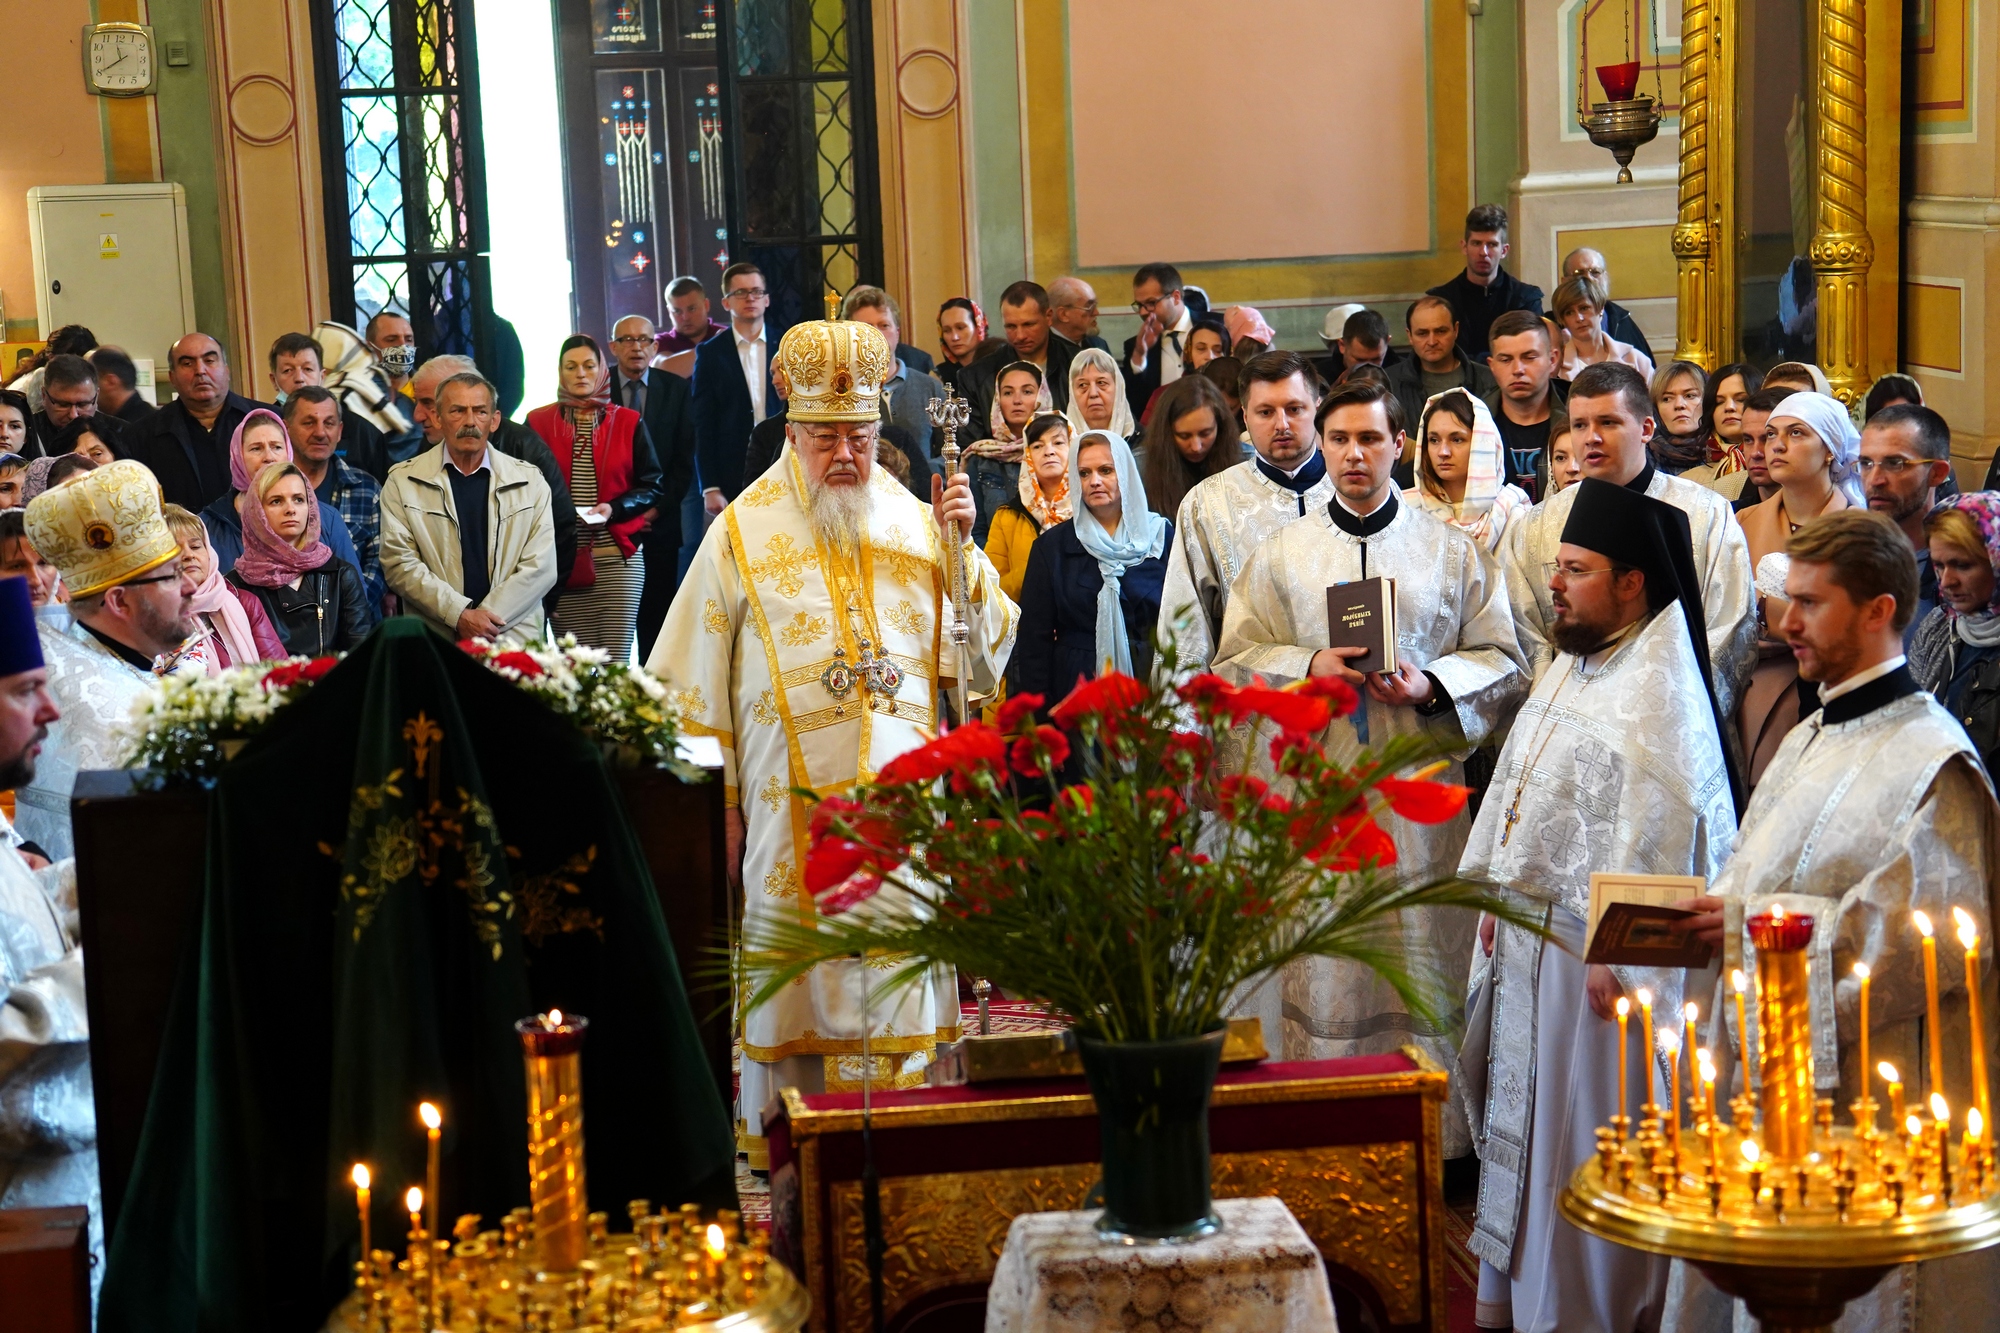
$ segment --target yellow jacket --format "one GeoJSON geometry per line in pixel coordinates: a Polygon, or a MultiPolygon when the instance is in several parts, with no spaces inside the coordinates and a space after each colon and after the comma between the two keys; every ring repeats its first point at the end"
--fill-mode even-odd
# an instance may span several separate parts
{"type": "Polygon", "coordinates": [[[985,548],[985,553],[999,575],[1002,589],[1017,605],[1020,599],[1031,548],[1039,532],[1034,519],[1012,504],[997,510],[993,515],[985,548]]]}

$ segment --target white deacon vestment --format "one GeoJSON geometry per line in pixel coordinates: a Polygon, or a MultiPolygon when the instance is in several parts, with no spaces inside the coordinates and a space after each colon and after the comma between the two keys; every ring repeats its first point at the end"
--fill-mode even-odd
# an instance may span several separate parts
{"type": "Polygon", "coordinates": [[[16,820],[22,837],[37,844],[54,861],[74,855],[70,813],[71,794],[79,771],[122,768],[135,704],[158,684],[155,676],[115,654],[73,618],[62,624],[38,618],[38,630],[48,671],[48,688],[63,716],[50,726],[33,782],[17,792],[16,820]]]}
{"type": "MultiPolygon", "coordinates": [[[[1481,1261],[1480,1322],[1508,1319],[1524,1333],[1629,1333],[1658,1319],[1668,1276],[1667,1260],[1587,1236],[1559,1217],[1556,1202],[1573,1172],[1595,1149],[1594,1131],[1614,1114],[1618,1029],[1589,1009],[1583,956],[1591,872],[1716,876],[1737,828],[1722,746],[1679,602],[1673,602],[1629,630],[1592,663],[1559,652],[1515,720],[1460,861],[1460,874],[1510,891],[1543,919],[1562,947],[1502,922],[1490,959],[1475,947],[1471,1013],[1459,1066],[1482,1167],[1477,1215],[1469,1247],[1481,1261]]],[[[1649,987],[1657,1019],[1680,1014],[1684,972],[1614,967],[1627,996],[1649,987]]],[[[1665,1101],[1665,1073],[1657,1058],[1651,1064],[1657,1100],[1665,1101]]],[[[1631,1045],[1641,1042],[1635,1002],[1631,1045]]],[[[1629,1067],[1644,1067],[1635,1049],[1629,1067]]]]}
{"type": "MultiPolygon", "coordinates": [[[[1995,937],[1990,885],[2000,844],[2000,806],[1965,732],[1940,703],[1899,672],[1828,703],[1789,732],[1753,794],[1733,855],[1712,891],[1724,898],[1731,967],[1755,968],[1745,920],[1775,906],[1814,918],[1808,966],[1814,1073],[1819,1096],[1833,1098],[1842,1124],[1863,1086],[1858,1061],[1859,980],[1851,973],[1857,960],[1870,966],[1870,1059],[1893,1063],[1905,1080],[1907,1106],[1926,1107],[1930,1093],[1926,997],[1921,942],[1910,913],[1924,909],[1936,927],[1945,1094],[1956,1124],[1971,1103],[1970,1029],[1964,971],[1952,910],[1969,912],[1981,935],[1987,1068],[2000,1071],[1994,1016],[2000,1013],[2000,990],[1990,961],[1995,937]]],[[[2000,1305],[2000,1249],[1899,1268],[1850,1305],[1835,1326],[1842,1333],[1881,1329],[1947,1333],[1991,1326],[2000,1305]]],[[[1683,1333],[1728,1330],[1728,1300],[1678,1262],[1666,1329],[1683,1333]]],[[[1729,1036],[1712,1044],[1726,1054],[1738,1048],[1734,1013],[1718,985],[1711,1012],[1724,1013],[1729,1036]]],[[[1759,1061],[1755,1007],[1750,1007],[1749,1068],[1759,1061]]],[[[1887,1101],[1878,1077],[1872,1083],[1878,1104],[1887,1101]]],[[[1735,1327],[1754,1327],[1739,1307],[1735,1327]]]]}
{"type": "MultiPolygon", "coordinates": [[[[772,467],[729,505],[705,537],[653,649],[647,667],[666,684],[689,734],[716,737],[723,753],[726,804],[741,811],[746,827],[742,869],[746,925],[783,913],[810,923],[816,906],[802,884],[810,809],[792,790],[839,795],[934,735],[941,657],[948,663],[949,580],[945,549],[931,510],[880,467],[870,476],[870,514],[859,552],[840,553],[817,537],[807,517],[803,469],[788,444],[772,467]],[[865,640],[875,655],[888,655],[902,675],[894,691],[871,689],[861,673],[865,640]],[[855,678],[850,690],[836,696],[824,678],[839,649],[855,678]]],[[[784,1085],[836,1091],[860,1088],[863,1025],[860,975],[850,963],[822,965],[771,1002],[743,1014],[739,1141],[762,1167],[761,1111],[784,1085]]],[[[933,983],[872,999],[870,1049],[876,1088],[908,1087],[920,1083],[937,1043],[958,1037],[957,979],[942,968],[933,983]]],[[[969,686],[974,699],[996,691],[1019,619],[987,557],[968,541],[965,548],[971,619],[969,686]]]]}
{"type": "Polygon", "coordinates": [[[1160,605],[1160,630],[1174,635],[1182,673],[1206,671],[1215,655],[1231,586],[1247,561],[1269,535],[1306,514],[1323,512],[1336,493],[1330,476],[1323,476],[1302,492],[1291,491],[1265,475],[1254,457],[1199,482],[1184,498],[1178,510],[1160,605]],[[1193,611],[1183,626],[1179,619],[1189,607],[1193,611]]]}
{"type": "MultiPolygon", "coordinates": [[[[1442,782],[1461,781],[1463,760],[1508,718],[1528,690],[1527,676],[1502,578],[1474,538],[1390,494],[1396,510],[1381,529],[1362,537],[1337,525],[1324,508],[1278,530],[1248,559],[1230,596],[1214,670],[1239,685],[1256,676],[1277,687],[1306,678],[1314,654],[1329,644],[1328,588],[1367,577],[1394,578],[1398,661],[1431,674],[1450,700],[1433,714],[1362,698],[1368,742],[1378,746],[1393,737],[1425,736],[1452,753],[1442,782]]],[[[1446,1070],[1455,1066],[1463,1017],[1448,1002],[1436,1026],[1416,1019],[1393,989],[1369,968],[1347,960],[1316,958],[1296,961],[1280,976],[1275,1026],[1267,986],[1259,988],[1259,1014],[1285,1059],[1322,1059],[1391,1052],[1417,1043],[1446,1070]]],[[[1474,943],[1476,919],[1470,912],[1422,909],[1403,913],[1402,937],[1414,975],[1451,979],[1438,993],[1455,990],[1474,943]]],[[[1463,811],[1445,824],[1420,825],[1389,813],[1380,822],[1397,847],[1396,877],[1419,883],[1454,874],[1471,822],[1463,811]]],[[[1357,758],[1364,743],[1353,717],[1333,719],[1320,741],[1329,757],[1344,764],[1357,758]]],[[[1470,1145],[1457,1104],[1445,1122],[1445,1156],[1463,1155],[1470,1145]]],[[[1253,771],[1272,772],[1267,746],[1260,743],[1247,757],[1253,771]]]]}

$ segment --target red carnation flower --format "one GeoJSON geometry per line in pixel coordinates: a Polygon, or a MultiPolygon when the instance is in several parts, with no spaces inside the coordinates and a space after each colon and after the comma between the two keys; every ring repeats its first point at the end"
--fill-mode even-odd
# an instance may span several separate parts
{"type": "Polygon", "coordinates": [[[997,729],[1004,733],[1013,733],[1025,721],[1031,721],[1034,715],[1045,703],[1045,696],[1033,692],[1009,697],[998,709],[996,720],[997,729]]]}
{"type": "Polygon", "coordinates": [[[301,670],[301,679],[308,683],[315,683],[332,671],[339,663],[339,657],[327,655],[311,659],[301,670]]]}
{"type": "Polygon", "coordinates": [[[1384,777],[1376,785],[1396,814],[1417,823],[1436,824],[1450,820],[1463,809],[1471,793],[1470,787],[1424,780],[1411,780],[1384,777]]]}
{"type": "Polygon", "coordinates": [[[458,649],[470,655],[477,657],[485,657],[490,647],[489,642],[483,639],[475,638],[468,638],[457,641],[458,649]]]}
{"type": "Polygon", "coordinates": [[[1039,752],[1046,752],[1051,767],[1058,768],[1065,763],[1071,753],[1071,745],[1066,735],[1056,728],[1041,724],[1028,734],[1015,739],[1012,744],[1010,757],[1013,770],[1022,776],[1037,777],[1042,771],[1039,752]]]}
{"type": "Polygon", "coordinates": [[[1212,753],[1212,746],[1207,737],[1197,732],[1175,731],[1168,736],[1163,751],[1163,760],[1168,768],[1185,776],[1190,776],[1208,763],[1212,753]]]}
{"type": "Polygon", "coordinates": [[[894,758],[878,774],[878,781],[889,784],[928,783],[950,774],[967,774],[979,767],[999,769],[1006,762],[1006,741],[1000,732],[981,722],[975,721],[962,725],[927,743],[894,758]]]}
{"type": "Polygon", "coordinates": [[[1082,681],[1050,712],[1054,720],[1066,727],[1075,728],[1087,717],[1109,718],[1143,703],[1147,696],[1146,686],[1126,673],[1110,672],[1088,681],[1082,681]]]}
{"type": "Polygon", "coordinates": [[[1309,676],[1291,686],[1291,692],[1311,697],[1323,698],[1328,701],[1334,716],[1348,716],[1359,706],[1359,694],[1343,680],[1332,676],[1316,677],[1309,676]]]}
{"type": "Polygon", "coordinates": [[[1235,721],[1252,714],[1268,718],[1284,732],[1316,733],[1327,727],[1332,714],[1329,702],[1315,694],[1270,688],[1259,678],[1250,685],[1238,689],[1225,703],[1235,721]]]}
{"type": "Polygon", "coordinates": [[[1213,673],[1203,673],[1192,677],[1175,691],[1181,699],[1191,705],[1212,710],[1221,708],[1225,700],[1234,693],[1234,687],[1221,677],[1213,673]]]}
{"type": "Polygon", "coordinates": [[[1304,856],[1331,870],[1349,873],[1367,866],[1385,867],[1397,863],[1397,853],[1393,840],[1375,822],[1368,812],[1356,809],[1341,817],[1318,846],[1306,851],[1304,856]]]}
{"type": "Polygon", "coordinates": [[[1255,776],[1243,775],[1234,775],[1222,780],[1217,789],[1217,805],[1229,818],[1241,818],[1262,801],[1268,792],[1268,784],[1255,776]]]}
{"type": "Polygon", "coordinates": [[[1094,790],[1086,784],[1077,784],[1064,788],[1058,795],[1058,802],[1080,815],[1088,816],[1094,813],[1094,790]]]}
{"type": "Polygon", "coordinates": [[[851,909],[875,895],[883,883],[883,876],[870,872],[856,873],[823,897],[815,895],[818,908],[825,915],[836,915],[851,909]]]}
{"type": "Polygon", "coordinates": [[[532,679],[544,675],[544,668],[526,651],[515,650],[500,654],[491,660],[495,666],[512,669],[524,677],[532,679]]]}
{"type": "Polygon", "coordinates": [[[293,662],[286,662],[273,667],[260,678],[261,685],[266,691],[287,689],[298,683],[304,671],[304,664],[293,662]]]}
{"type": "Polygon", "coordinates": [[[1185,812],[1187,808],[1185,800],[1177,789],[1166,787],[1156,787],[1146,790],[1145,795],[1148,802],[1162,810],[1168,822],[1178,820],[1185,812]]]}

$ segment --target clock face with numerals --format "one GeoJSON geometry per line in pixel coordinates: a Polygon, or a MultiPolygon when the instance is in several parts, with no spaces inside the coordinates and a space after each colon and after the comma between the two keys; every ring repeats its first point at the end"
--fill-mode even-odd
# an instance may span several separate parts
{"type": "Polygon", "coordinates": [[[154,45],[151,30],[137,25],[106,24],[85,29],[85,66],[89,90],[101,96],[140,96],[152,91],[156,77],[154,45]]]}

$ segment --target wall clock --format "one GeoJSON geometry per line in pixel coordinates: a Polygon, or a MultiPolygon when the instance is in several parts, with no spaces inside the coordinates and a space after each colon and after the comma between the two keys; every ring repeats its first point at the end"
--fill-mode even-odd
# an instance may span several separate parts
{"type": "Polygon", "coordinates": [[[85,26],[82,37],[83,64],[87,91],[98,96],[137,97],[151,94],[156,91],[158,66],[153,30],[150,26],[123,22],[105,22],[85,26]]]}

